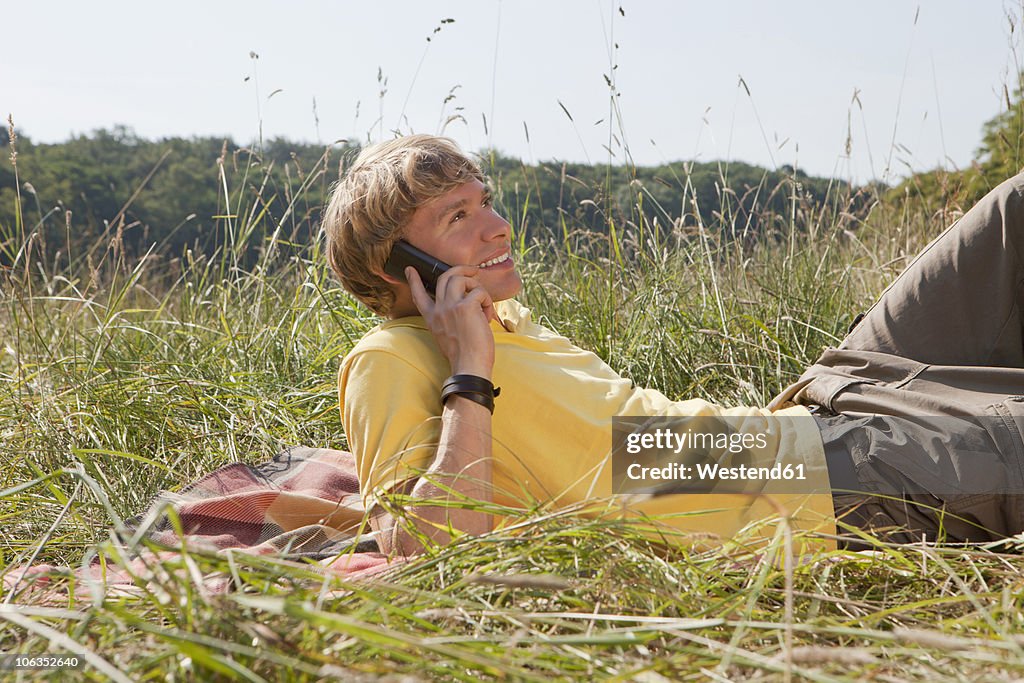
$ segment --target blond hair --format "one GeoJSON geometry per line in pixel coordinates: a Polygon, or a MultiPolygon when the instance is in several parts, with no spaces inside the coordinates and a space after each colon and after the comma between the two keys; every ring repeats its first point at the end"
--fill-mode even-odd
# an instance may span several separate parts
{"type": "Polygon", "coordinates": [[[323,217],[329,264],[344,288],[376,313],[386,316],[396,300],[392,285],[381,277],[386,260],[416,209],[425,203],[473,179],[484,181],[480,167],[449,138],[426,135],[410,135],[367,147],[361,152],[348,172],[334,187],[323,217]]]}

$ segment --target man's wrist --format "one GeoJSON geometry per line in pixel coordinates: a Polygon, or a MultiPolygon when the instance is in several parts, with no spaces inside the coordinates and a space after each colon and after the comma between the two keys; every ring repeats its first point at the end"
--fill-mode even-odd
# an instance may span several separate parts
{"type": "Polygon", "coordinates": [[[486,365],[477,363],[460,363],[451,365],[452,371],[452,375],[474,375],[488,380],[492,380],[492,367],[486,365]]]}
{"type": "Polygon", "coordinates": [[[454,374],[444,381],[441,390],[441,401],[443,405],[449,399],[458,396],[468,399],[483,406],[493,413],[494,409],[494,398],[500,394],[500,389],[494,386],[490,379],[470,374],[454,374]]]}

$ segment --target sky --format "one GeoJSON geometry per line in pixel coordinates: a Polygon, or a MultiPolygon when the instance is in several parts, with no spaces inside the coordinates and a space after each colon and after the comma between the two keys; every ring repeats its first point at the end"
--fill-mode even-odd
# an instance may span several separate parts
{"type": "Polygon", "coordinates": [[[121,124],[150,139],[173,136],[229,136],[240,144],[276,137],[327,144],[340,139],[376,141],[399,132],[444,133],[473,151],[491,147],[531,162],[555,160],[649,165],[678,160],[738,160],[774,168],[789,164],[810,173],[857,181],[897,179],[913,171],[969,165],[978,147],[983,123],[1005,108],[1004,84],[1012,88],[1020,60],[1021,6],[999,0],[859,0],[853,3],[818,0],[478,0],[270,1],[82,2],[20,2],[0,44],[0,112],[35,142],[51,142],[121,124]]]}

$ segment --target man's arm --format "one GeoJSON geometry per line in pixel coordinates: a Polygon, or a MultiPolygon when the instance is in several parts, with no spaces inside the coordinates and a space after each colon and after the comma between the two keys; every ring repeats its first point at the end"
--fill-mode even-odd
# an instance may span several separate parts
{"type": "MultiPolygon", "coordinates": [[[[413,485],[411,497],[425,503],[406,507],[407,522],[395,524],[390,530],[381,528],[382,515],[374,513],[370,522],[379,534],[383,552],[410,555],[424,550],[421,541],[406,525],[411,523],[417,532],[441,546],[452,540],[448,527],[474,536],[485,533],[492,529],[491,515],[486,512],[449,505],[463,501],[491,502],[492,498],[492,443],[490,411],[484,406],[455,394],[444,404],[438,450],[429,468],[413,485]]],[[[490,380],[494,361],[494,342],[488,321],[496,317],[489,294],[473,276],[477,268],[458,266],[441,275],[436,288],[436,300],[428,296],[416,271],[409,267],[406,272],[413,299],[422,314],[442,353],[449,361],[453,374],[471,374],[490,380]]]]}
{"type": "Polygon", "coordinates": [[[411,498],[423,500],[424,504],[405,507],[406,519],[386,528],[381,526],[388,517],[378,506],[371,518],[371,527],[380,532],[379,543],[383,552],[407,556],[423,551],[423,546],[419,537],[408,528],[410,524],[433,543],[443,545],[453,540],[448,532],[449,527],[471,535],[480,535],[492,529],[491,514],[477,510],[449,506],[450,501],[458,504],[462,499],[487,503],[492,500],[491,433],[491,416],[486,407],[458,395],[448,400],[444,407],[439,445],[435,458],[425,473],[414,483],[411,498]]]}

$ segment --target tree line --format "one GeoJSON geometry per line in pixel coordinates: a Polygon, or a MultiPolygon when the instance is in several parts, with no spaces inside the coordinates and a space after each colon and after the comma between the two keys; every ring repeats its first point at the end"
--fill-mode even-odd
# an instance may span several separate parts
{"type": "MultiPolygon", "coordinates": [[[[24,134],[16,139],[16,165],[0,163],[0,229],[11,236],[18,225],[25,235],[35,231],[50,243],[68,238],[81,245],[118,231],[125,249],[138,254],[154,246],[163,253],[180,254],[185,249],[209,252],[223,244],[231,228],[257,216],[273,226],[283,222],[283,236],[302,245],[317,238],[319,214],[333,184],[359,152],[359,145],[346,142],[329,146],[275,139],[256,146],[241,146],[229,139],[206,137],[145,140],[123,126],[71,138],[63,143],[37,144],[24,134]]],[[[773,171],[740,162],[674,163],[653,167],[587,165],[553,161],[529,165],[496,151],[484,151],[480,158],[495,187],[499,205],[526,240],[580,230],[606,232],[610,229],[664,231],[704,227],[734,237],[764,233],[766,216],[784,216],[794,201],[823,203],[832,181],[811,177],[789,167],[773,171]]],[[[10,142],[2,142],[9,154],[10,142]]]]}
{"type": "MultiPolygon", "coordinates": [[[[0,162],[0,251],[10,258],[20,239],[34,232],[47,243],[85,245],[115,233],[126,252],[138,254],[154,248],[165,254],[180,255],[187,249],[210,254],[257,221],[276,233],[276,239],[299,248],[319,238],[319,215],[333,185],[360,149],[349,141],[325,146],[276,138],[249,147],[216,137],[142,139],[126,127],[114,127],[51,144],[34,143],[29,136],[17,136],[15,164],[0,162]]],[[[480,158],[495,187],[498,205],[527,243],[553,235],[557,240],[576,232],[663,234],[704,230],[715,239],[757,239],[781,230],[795,210],[852,211],[889,191],[889,197],[927,203],[971,202],[1020,167],[1024,116],[1018,94],[1010,108],[986,124],[978,162],[965,170],[919,173],[896,187],[852,188],[827,178],[812,177],[787,165],[774,171],[741,162],[674,162],[657,166],[593,165],[552,161],[530,164],[493,150],[482,151],[480,158]]],[[[3,138],[4,157],[11,156],[11,142],[3,138]]],[[[248,246],[255,253],[262,247],[257,239],[248,246]]]]}
{"type": "MultiPolygon", "coordinates": [[[[0,163],[0,259],[10,259],[27,236],[35,234],[43,242],[82,246],[114,233],[125,250],[137,254],[153,248],[167,255],[180,255],[187,249],[210,254],[259,223],[276,240],[299,249],[319,238],[319,216],[332,186],[359,152],[358,143],[343,141],[326,146],[276,138],[245,147],[229,139],[210,137],[143,139],[121,125],[51,144],[34,143],[29,136],[0,137],[0,147],[14,162],[0,163]]],[[[493,184],[498,205],[526,243],[551,236],[559,239],[578,232],[658,235],[701,230],[716,239],[762,238],[782,229],[797,211],[854,212],[881,199],[891,205],[913,203],[929,213],[967,208],[998,183],[1020,171],[1024,158],[1024,79],[1020,79],[1013,94],[1007,89],[1004,110],[985,123],[975,161],[965,168],[917,173],[892,188],[876,185],[856,189],[827,178],[813,177],[789,166],[770,170],[741,162],[676,162],[655,166],[545,162],[529,164],[495,150],[484,150],[479,157],[493,184]]],[[[255,240],[246,247],[255,253],[266,246],[255,240]]]]}

